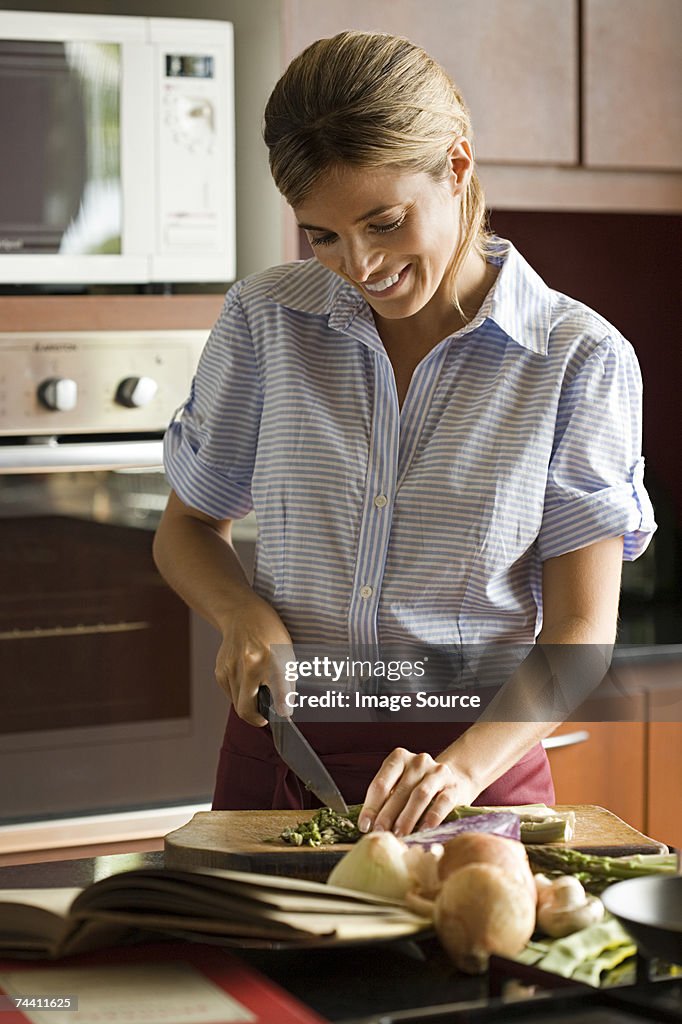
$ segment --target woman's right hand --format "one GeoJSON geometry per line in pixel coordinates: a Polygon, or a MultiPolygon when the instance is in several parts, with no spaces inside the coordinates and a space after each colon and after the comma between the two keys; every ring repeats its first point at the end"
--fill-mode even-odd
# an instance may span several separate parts
{"type": "Polygon", "coordinates": [[[291,710],[285,703],[285,695],[296,687],[285,680],[285,662],[296,660],[291,638],[276,610],[253,592],[230,615],[229,620],[222,626],[222,641],[216,660],[216,677],[219,684],[230,697],[236,713],[245,721],[258,727],[268,723],[257,710],[257,696],[259,687],[264,684],[270,688],[274,707],[280,715],[291,715],[291,710]]]}

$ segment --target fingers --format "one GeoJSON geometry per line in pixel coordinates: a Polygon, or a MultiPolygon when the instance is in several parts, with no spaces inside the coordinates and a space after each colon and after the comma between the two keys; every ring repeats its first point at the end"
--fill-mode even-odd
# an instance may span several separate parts
{"type": "Polygon", "coordinates": [[[271,646],[260,643],[249,643],[240,652],[234,638],[225,638],[218,653],[215,672],[217,681],[230,698],[237,714],[245,721],[257,727],[262,727],[268,723],[258,710],[258,689],[264,684],[270,689],[272,705],[277,713],[284,717],[291,715],[292,709],[286,700],[287,694],[295,689],[294,685],[286,680],[285,665],[287,660],[293,660],[293,648],[289,648],[292,656],[286,660],[283,648],[287,645],[279,644],[271,646]]]}
{"type": "Polygon", "coordinates": [[[269,652],[269,659],[267,675],[264,680],[271,691],[273,705],[277,713],[283,717],[291,716],[293,708],[287,701],[288,694],[295,692],[296,674],[290,675],[288,671],[288,666],[297,664],[293,644],[280,644],[271,645],[269,652]]]}
{"type": "Polygon", "coordinates": [[[384,827],[381,822],[377,823],[377,817],[389,798],[402,774],[411,753],[403,748],[395,748],[384,761],[379,771],[368,788],[358,822],[359,831],[365,832],[384,827]]]}
{"type": "Polygon", "coordinates": [[[417,828],[431,828],[441,823],[460,798],[457,776],[449,766],[436,760],[427,753],[414,754],[402,748],[396,748],[385,760],[368,789],[358,823],[360,831],[379,830],[391,830],[398,836],[409,834],[417,828]]]}

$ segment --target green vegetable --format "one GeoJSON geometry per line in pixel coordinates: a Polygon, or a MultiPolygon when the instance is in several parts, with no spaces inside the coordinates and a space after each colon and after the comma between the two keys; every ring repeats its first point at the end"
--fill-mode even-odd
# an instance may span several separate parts
{"type": "Polygon", "coordinates": [[[677,869],[675,854],[654,854],[636,855],[629,857],[611,857],[586,854],[570,848],[529,845],[526,849],[534,873],[542,872],[549,875],[564,874],[576,875],[588,892],[598,895],[609,885],[622,880],[652,874],[675,874],[677,869]]]}
{"type": "Polygon", "coordinates": [[[542,941],[536,941],[530,940],[518,955],[514,957],[515,961],[525,965],[535,965],[547,955],[552,947],[552,940],[542,941]]]}
{"type": "Polygon", "coordinates": [[[589,927],[564,938],[555,940],[530,941],[514,959],[520,963],[537,967],[597,987],[602,983],[611,984],[620,976],[628,976],[632,971],[632,965],[627,963],[635,954],[636,946],[614,918],[608,917],[605,922],[589,927]],[[619,965],[624,965],[620,971],[614,971],[619,965]]]}
{"type": "Polygon", "coordinates": [[[605,921],[591,926],[552,943],[549,953],[536,964],[539,968],[566,978],[572,977],[577,968],[598,957],[606,951],[624,947],[628,948],[625,957],[633,954],[637,951],[629,935],[614,917],[605,921]]]}
{"type": "MultiPolygon", "coordinates": [[[[572,838],[575,826],[575,812],[557,812],[542,803],[514,806],[456,806],[443,821],[450,822],[469,816],[490,813],[511,812],[520,816],[521,842],[534,844],[566,841],[572,838]]],[[[308,845],[312,846],[329,845],[339,842],[348,843],[356,842],[362,835],[356,825],[362,804],[350,805],[347,818],[328,808],[322,808],[314,813],[310,820],[285,829],[275,841],[282,841],[294,845],[308,845]]]]}
{"type": "Polygon", "coordinates": [[[636,945],[631,943],[607,951],[593,959],[587,960],[576,968],[571,977],[576,980],[595,987],[600,987],[602,974],[611,970],[636,954],[636,945]]]}
{"type": "Polygon", "coordinates": [[[328,808],[322,808],[315,812],[310,820],[285,828],[276,841],[280,840],[291,845],[315,847],[337,843],[347,843],[357,841],[362,835],[357,826],[357,819],[362,805],[356,805],[349,809],[349,816],[344,816],[328,808]]]}
{"type": "Polygon", "coordinates": [[[575,830],[575,811],[557,812],[543,803],[513,806],[457,806],[447,816],[445,821],[452,821],[463,817],[485,813],[510,811],[518,815],[520,819],[521,840],[524,844],[535,843],[566,842],[572,838],[575,830]]]}

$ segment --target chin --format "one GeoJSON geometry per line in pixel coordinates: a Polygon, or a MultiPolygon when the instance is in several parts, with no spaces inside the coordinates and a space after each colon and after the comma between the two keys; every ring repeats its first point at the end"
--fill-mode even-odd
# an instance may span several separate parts
{"type": "Polygon", "coordinates": [[[427,301],[413,300],[398,301],[396,298],[393,302],[388,302],[382,305],[377,304],[372,307],[381,317],[388,320],[399,319],[405,319],[414,316],[424,309],[427,301]]]}

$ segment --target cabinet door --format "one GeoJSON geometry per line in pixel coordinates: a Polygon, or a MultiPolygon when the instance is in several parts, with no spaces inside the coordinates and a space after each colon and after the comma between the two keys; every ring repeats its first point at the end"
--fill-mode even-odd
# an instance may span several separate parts
{"type": "Polygon", "coordinates": [[[460,88],[472,114],[477,158],[483,162],[575,164],[578,158],[577,0],[426,0],[342,0],[285,0],[283,11],[286,62],[316,39],[350,29],[384,32],[409,37],[442,64],[460,88]]]}
{"type": "Polygon", "coordinates": [[[639,830],[645,830],[645,721],[589,721],[564,723],[550,738],[550,742],[564,736],[576,736],[577,742],[547,750],[554,780],[557,804],[595,804],[608,809],[639,830]]]}
{"type": "Polygon", "coordinates": [[[682,849],[682,723],[652,722],[649,726],[649,741],[650,745],[648,789],[649,796],[648,823],[649,834],[660,841],[682,849]]]}
{"type": "Polygon", "coordinates": [[[677,660],[666,665],[658,666],[658,672],[652,674],[650,691],[648,696],[649,720],[648,798],[648,827],[651,835],[663,842],[682,849],[682,661],[677,660]]]}
{"type": "Polygon", "coordinates": [[[679,56],[682,39],[682,3],[678,0],[584,0],[583,41],[583,76],[584,164],[589,167],[674,170],[682,168],[682,63],[679,56]]]}

